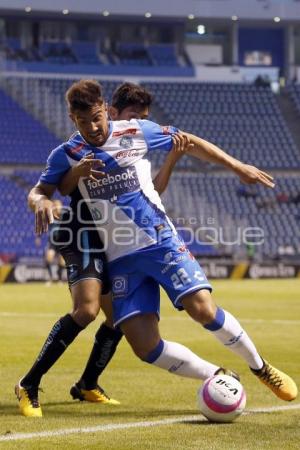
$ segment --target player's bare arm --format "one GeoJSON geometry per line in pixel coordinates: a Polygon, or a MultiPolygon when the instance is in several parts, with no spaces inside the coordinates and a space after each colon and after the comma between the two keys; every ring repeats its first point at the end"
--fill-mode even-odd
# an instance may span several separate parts
{"type": "Polygon", "coordinates": [[[103,172],[98,169],[106,165],[99,159],[95,159],[92,153],[81,159],[78,164],[72,167],[66,174],[61,181],[58,187],[59,192],[64,196],[69,195],[76,188],[81,177],[88,177],[96,181],[97,181],[97,176],[103,176],[105,172],[103,172]]]}
{"type": "Polygon", "coordinates": [[[178,160],[190,149],[192,149],[193,145],[185,134],[179,132],[172,135],[173,145],[172,150],[168,154],[161,168],[154,179],[153,182],[155,189],[160,195],[164,192],[169,182],[170,177],[175,166],[178,160]]]}
{"type": "Polygon", "coordinates": [[[28,204],[30,208],[35,214],[35,233],[38,235],[48,231],[49,224],[53,222],[54,218],[59,218],[58,212],[57,212],[54,204],[51,199],[56,189],[55,185],[46,184],[42,183],[38,183],[37,185],[32,188],[28,195],[28,204]]]}
{"type": "Polygon", "coordinates": [[[194,156],[199,159],[221,165],[233,171],[237,175],[238,175],[242,182],[248,184],[253,184],[260,183],[267,187],[273,188],[275,185],[273,181],[273,177],[269,174],[253,166],[243,163],[225,152],[215,145],[200,138],[188,133],[184,133],[189,137],[190,141],[194,144],[193,148],[188,150],[189,154],[194,156]]]}

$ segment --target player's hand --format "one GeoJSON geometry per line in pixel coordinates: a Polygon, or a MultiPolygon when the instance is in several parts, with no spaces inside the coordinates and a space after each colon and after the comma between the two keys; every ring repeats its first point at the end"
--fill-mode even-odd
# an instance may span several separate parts
{"type": "Polygon", "coordinates": [[[194,144],[192,143],[187,135],[180,133],[182,132],[178,132],[174,134],[173,133],[172,138],[173,144],[172,151],[178,153],[183,153],[193,148],[194,144]]]}
{"type": "Polygon", "coordinates": [[[59,213],[51,200],[45,198],[41,198],[36,204],[35,213],[35,232],[38,236],[48,231],[49,224],[53,223],[54,218],[59,219],[59,213]]]}
{"type": "Polygon", "coordinates": [[[190,142],[189,137],[179,132],[172,135],[173,146],[171,151],[169,153],[168,157],[172,159],[172,161],[177,162],[186,152],[194,147],[194,144],[190,142]]]}
{"type": "Polygon", "coordinates": [[[242,182],[246,184],[256,184],[258,183],[270,188],[274,188],[275,184],[274,179],[271,175],[253,166],[240,163],[234,170],[237,174],[242,182]]]}
{"type": "Polygon", "coordinates": [[[74,172],[80,177],[87,177],[97,181],[97,177],[96,179],[95,176],[103,176],[106,174],[98,169],[105,166],[105,164],[102,160],[98,159],[95,159],[93,154],[91,153],[82,158],[77,165],[73,167],[74,172]]]}

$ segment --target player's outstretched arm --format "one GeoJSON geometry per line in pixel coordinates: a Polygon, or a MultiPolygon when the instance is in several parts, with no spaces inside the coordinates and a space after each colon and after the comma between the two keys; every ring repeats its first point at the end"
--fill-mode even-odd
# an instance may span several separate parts
{"type": "Polygon", "coordinates": [[[173,170],[177,162],[185,153],[189,149],[193,147],[186,135],[181,133],[177,133],[172,136],[173,144],[172,150],[168,154],[162,166],[153,181],[154,187],[157,192],[161,195],[165,190],[168,184],[173,170]]]}
{"type": "Polygon", "coordinates": [[[56,185],[45,184],[40,182],[32,188],[28,195],[28,204],[30,208],[35,214],[35,233],[38,235],[48,231],[49,224],[53,222],[54,218],[58,218],[56,215],[55,208],[51,198],[56,189],[56,185]]]}
{"type": "Polygon", "coordinates": [[[259,183],[271,188],[275,186],[272,176],[265,172],[253,166],[243,163],[225,152],[215,145],[198,137],[188,133],[184,133],[190,140],[194,144],[193,148],[188,150],[188,153],[199,159],[221,165],[233,171],[237,175],[238,175],[242,182],[248,184],[254,184],[259,183]]]}
{"type": "Polygon", "coordinates": [[[104,167],[105,165],[100,159],[94,159],[94,154],[90,154],[81,159],[78,164],[72,167],[66,174],[62,179],[58,187],[59,192],[64,196],[71,194],[76,188],[81,177],[88,177],[93,179],[93,180],[97,181],[96,175],[101,176],[105,175],[104,173],[98,170],[94,170],[94,167],[104,167]]]}

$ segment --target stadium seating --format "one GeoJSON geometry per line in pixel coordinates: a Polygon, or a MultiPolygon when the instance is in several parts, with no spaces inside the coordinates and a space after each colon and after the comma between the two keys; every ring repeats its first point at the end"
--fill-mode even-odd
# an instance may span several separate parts
{"type": "MultiPolygon", "coordinates": [[[[64,98],[64,94],[75,79],[19,78],[10,77],[6,83],[6,87],[12,95],[20,104],[24,105],[31,114],[26,113],[20,106],[4,93],[0,91],[0,105],[9,112],[10,118],[5,126],[3,122],[3,135],[8,135],[7,142],[10,142],[10,136],[14,136],[13,141],[17,142],[21,135],[24,136],[23,143],[27,138],[30,149],[24,155],[24,149],[19,147],[15,148],[13,153],[8,149],[2,151],[0,155],[0,163],[11,163],[21,161],[24,163],[43,163],[50,151],[54,148],[63,140],[67,139],[74,131],[73,125],[68,115],[64,98]],[[20,120],[16,122],[12,120],[13,116],[18,117],[20,116],[20,120]],[[23,133],[28,122],[28,133],[23,133]],[[50,128],[54,135],[51,134],[47,128],[50,128]],[[46,128],[41,124],[41,122],[48,127],[46,128]]],[[[103,83],[104,89],[108,99],[110,99],[113,91],[122,82],[114,81],[108,81],[103,83]]]]}
{"type": "Polygon", "coordinates": [[[175,45],[169,44],[158,44],[154,45],[150,45],[148,48],[148,52],[154,63],[155,64],[161,66],[178,66],[179,64],[177,57],[175,45]]]}
{"type": "Polygon", "coordinates": [[[2,194],[6,200],[5,202],[0,202],[0,253],[10,256],[9,260],[13,258],[42,256],[44,251],[45,239],[37,243],[34,233],[34,215],[28,211],[26,196],[27,191],[15,182],[11,180],[9,176],[0,175],[0,189],[2,194]]]}
{"type": "MultiPolygon", "coordinates": [[[[234,156],[244,161],[253,162],[262,167],[270,169],[290,169],[299,167],[300,161],[300,155],[279,109],[274,95],[269,88],[257,87],[251,85],[233,84],[193,83],[149,83],[145,85],[155,94],[155,103],[164,115],[166,122],[175,125],[184,130],[189,131],[219,145],[234,156]]],[[[27,79],[15,78],[7,81],[14,96],[31,110],[37,118],[41,119],[56,135],[64,139],[73,132],[73,126],[68,117],[63,99],[65,91],[72,81],[71,79],[63,79],[31,78],[27,79]]],[[[178,166],[180,168],[191,169],[199,167],[198,163],[189,158],[183,157],[178,166]]],[[[108,99],[119,82],[109,82],[103,81],[104,91],[108,99]]],[[[164,158],[163,154],[158,152],[152,156],[152,161],[155,166],[161,165],[164,158]]]]}
{"type": "Polygon", "coordinates": [[[71,63],[71,64],[78,61],[70,46],[65,43],[60,41],[56,42],[48,41],[44,41],[40,46],[40,50],[45,60],[51,63],[66,64],[71,63]]]}
{"type": "Polygon", "coordinates": [[[56,147],[59,141],[46,127],[20,107],[18,103],[11,99],[4,91],[0,90],[0,105],[1,111],[6,112],[1,116],[0,127],[1,139],[0,150],[0,163],[10,163],[21,164],[28,163],[43,164],[45,161],[51,149],[56,147]]]}
{"type": "Polygon", "coordinates": [[[76,74],[80,73],[100,75],[118,75],[149,76],[184,76],[188,77],[194,75],[194,69],[186,57],[184,53],[178,54],[174,44],[157,44],[148,46],[138,42],[134,43],[124,42],[115,43],[114,48],[104,49],[98,42],[86,40],[61,41],[57,39],[48,41],[41,41],[38,47],[22,47],[19,38],[9,38],[0,44],[0,50],[4,57],[3,64],[6,70],[35,72],[76,74]]]}
{"type": "MultiPolygon", "coordinates": [[[[171,217],[178,218],[184,218],[189,226],[199,231],[198,241],[210,243],[212,239],[219,242],[214,247],[222,254],[233,255],[247,250],[242,237],[243,232],[249,227],[262,228],[264,235],[264,243],[256,247],[256,253],[258,257],[275,258],[279,247],[292,247],[295,253],[299,251],[300,231],[300,182],[298,177],[278,176],[276,188],[272,190],[260,186],[249,188],[242,185],[236,177],[213,174],[209,175],[190,173],[177,173],[172,176],[171,183],[164,195],[164,202],[171,217]],[[197,219],[195,224],[193,218],[197,219]]],[[[193,242],[193,249],[198,254],[202,254],[201,247],[197,242],[193,242]]],[[[260,233],[257,229],[255,233],[260,233]]]]}
{"type": "Polygon", "coordinates": [[[128,65],[135,66],[133,65],[140,66],[151,66],[152,62],[148,54],[147,50],[143,44],[139,44],[119,43],[117,47],[116,55],[118,56],[120,64],[128,65]]]}
{"type": "MultiPolygon", "coordinates": [[[[246,162],[253,162],[262,167],[272,169],[288,169],[300,164],[300,155],[281,113],[275,97],[270,88],[244,84],[230,83],[179,83],[146,83],[145,85],[155,96],[156,102],[169,123],[204,138],[216,144],[234,156],[246,162]]],[[[156,164],[161,165],[161,157],[157,156],[156,164]]]]}
{"type": "MultiPolygon", "coordinates": [[[[210,256],[217,255],[237,255],[246,251],[245,242],[240,245],[242,232],[249,227],[262,227],[264,235],[264,244],[255,247],[256,258],[277,257],[280,248],[289,248],[291,253],[299,251],[300,193],[300,183],[296,176],[279,175],[276,190],[268,190],[261,187],[248,189],[242,186],[237,179],[223,172],[211,171],[191,157],[184,156],[177,166],[178,172],[173,174],[170,185],[163,197],[169,216],[183,220],[175,223],[187,240],[195,254],[210,256]],[[185,228],[191,218],[197,219],[190,224],[196,236],[191,237],[185,228]]],[[[166,121],[217,143],[241,159],[271,169],[290,169],[299,167],[299,154],[277,105],[274,95],[269,89],[237,84],[157,83],[145,84],[155,94],[156,100],[154,111],[165,117],[166,121]]],[[[5,92],[0,90],[0,108],[6,111],[0,124],[2,137],[0,164],[44,164],[49,151],[73,132],[73,126],[67,115],[63,99],[64,93],[73,80],[47,77],[40,78],[10,77],[3,86],[19,101],[15,101],[5,92]],[[19,103],[27,107],[26,112],[19,103]],[[44,124],[56,134],[51,133],[44,124]]],[[[9,175],[0,175],[0,188],[7,200],[1,204],[0,215],[2,219],[0,235],[0,253],[8,253],[23,256],[41,256],[42,249],[36,246],[33,234],[33,218],[26,205],[26,193],[29,187],[35,184],[41,169],[35,171],[27,169],[10,169],[9,175]],[[11,235],[6,229],[13,224],[11,235]]],[[[104,81],[102,82],[108,101],[120,81],[104,81]]],[[[157,152],[151,152],[153,165],[157,170],[165,156],[157,152]]]]}
{"type": "MultiPolygon", "coordinates": [[[[296,177],[279,176],[275,190],[267,190],[262,187],[243,187],[236,178],[222,174],[197,174],[190,172],[173,174],[169,187],[163,195],[163,201],[169,214],[180,234],[184,236],[194,254],[201,256],[245,256],[247,249],[245,237],[246,230],[260,235],[253,242],[260,242],[263,233],[263,243],[255,246],[255,254],[257,258],[276,258],[280,247],[291,248],[295,253],[299,251],[300,229],[300,180],[296,177]]],[[[36,245],[33,229],[33,215],[27,209],[26,195],[29,188],[37,182],[41,170],[17,169],[8,176],[0,175],[0,188],[7,201],[0,204],[0,253],[12,254],[18,257],[29,256],[41,256],[43,252],[42,248],[36,245]]],[[[69,203],[66,198],[64,204],[69,203]]]]}
{"type": "Polygon", "coordinates": [[[287,91],[294,104],[295,108],[300,116],[300,84],[292,84],[288,86],[287,91]]]}
{"type": "Polygon", "coordinates": [[[72,50],[76,57],[79,62],[86,64],[100,64],[101,62],[99,58],[96,42],[86,41],[75,41],[73,42],[72,43],[72,50]]]}

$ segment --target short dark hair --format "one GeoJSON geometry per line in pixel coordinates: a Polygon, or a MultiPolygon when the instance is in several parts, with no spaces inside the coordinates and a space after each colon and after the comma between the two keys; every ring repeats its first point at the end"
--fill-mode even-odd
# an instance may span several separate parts
{"type": "Polygon", "coordinates": [[[141,108],[150,107],[153,99],[152,95],[144,88],[138,85],[126,82],[117,87],[113,94],[111,105],[116,108],[119,112],[123,111],[128,106],[136,105],[141,108]]]}
{"type": "Polygon", "coordinates": [[[90,108],[97,103],[101,104],[103,103],[102,88],[100,84],[94,80],[89,80],[83,79],[79,81],[74,83],[73,83],[67,91],[65,97],[70,112],[78,111],[84,111],[90,108]]]}

